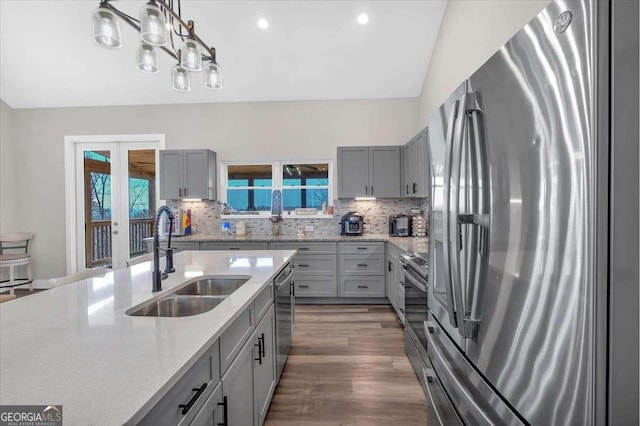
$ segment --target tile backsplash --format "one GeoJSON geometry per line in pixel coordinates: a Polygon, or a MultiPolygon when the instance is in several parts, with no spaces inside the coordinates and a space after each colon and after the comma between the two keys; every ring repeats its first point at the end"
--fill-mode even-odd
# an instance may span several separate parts
{"type": "MultiPolygon", "coordinates": [[[[428,199],[395,199],[368,201],[344,200],[334,200],[334,215],[333,219],[319,218],[287,218],[286,212],[282,215],[281,235],[294,235],[301,226],[310,225],[315,228],[310,234],[323,235],[340,234],[340,217],[350,211],[355,211],[364,216],[365,233],[388,234],[388,216],[392,214],[410,214],[410,209],[422,209],[425,216],[428,208],[428,199]]],[[[196,234],[223,234],[222,228],[223,222],[229,222],[231,226],[231,233],[235,233],[235,223],[242,221],[246,223],[247,232],[251,234],[271,234],[271,221],[248,216],[240,219],[220,218],[220,214],[225,206],[215,201],[199,201],[195,202],[177,201],[169,201],[168,205],[182,210],[191,209],[192,219],[192,225],[196,234]]]]}

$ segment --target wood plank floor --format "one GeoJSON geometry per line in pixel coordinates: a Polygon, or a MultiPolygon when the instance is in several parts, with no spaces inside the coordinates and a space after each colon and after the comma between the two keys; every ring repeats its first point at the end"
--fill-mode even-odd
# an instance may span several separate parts
{"type": "Polygon", "coordinates": [[[426,400],[419,382],[404,351],[404,332],[401,324],[390,306],[322,305],[297,305],[296,310],[296,324],[293,340],[293,346],[279,385],[276,390],[265,422],[266,426],[374,425],[397,426],[426,425],[426,400]]]}

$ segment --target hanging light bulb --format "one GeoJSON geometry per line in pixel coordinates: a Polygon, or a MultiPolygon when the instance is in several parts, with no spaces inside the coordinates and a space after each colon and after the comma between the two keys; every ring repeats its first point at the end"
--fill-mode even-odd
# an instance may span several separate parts
{"type": "Polygon", "coordinates": [[[165,16],[154,0],[151,0],[140,9],[140,36],[141,40],[149,44],[157,46],[165,46],[168,42],[168,31],[165,16]]]}
{"type": "Polygon", "coordinates": [[[220,66],[216,63],[216,52],[215,48],[211,48],[211,60],[206,64],[205,69],[204,75],[205,87],[211,89],[219,89],[223,87],[222,71],[220,66]]]}
{"type": "Polygon", "coordinates": [[[190,76],[189,71],[184,68],[181,64],[178,64],[173,67],[172,72],[172,89],[179,92],[187,92],[191,90],[190,80],[190,76]]]}
{"type": "Polygon", "coordinates": [[[202,70],[202,60],[201,49],[199,43],[195,40],[191,38],[186,38],[183,43],[181,53],[182,53],[181,60],[181,65],[186,69],[193,72],[197,72],[202,70]]]}
{"type": "Polygon", "coordinates": [[[105,6],[100,6],[93,12],[93,34],[92,38],[95,43],[107,48],[120,48],[122,45],[120,27],[116,16],[114,12],[110,10],[105,6]]]}
{"type": "Polygon", "coordinates": [[[154,74],[158,73],[159,71],[158,53],[156,48],[142,41],[138,44],[136,59],[137,69],[145,73],[154,74]]]}

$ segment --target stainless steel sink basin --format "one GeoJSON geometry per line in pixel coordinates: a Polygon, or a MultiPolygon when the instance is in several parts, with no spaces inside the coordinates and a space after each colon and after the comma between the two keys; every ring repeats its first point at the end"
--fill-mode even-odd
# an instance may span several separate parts
{"type": "Polygon", "coordinates": [[[185,286],[176,291],[175,294],[181,295],[200,296],[223,296],[230,295],[248,281],[252,277],[246,276],[239,276],[235,277],[204,277],[185,286]]]}
{"type": "Polygon", "coordinates": [[[223,301],[223,297],[178,296],[177,296],[172,294],[161,299],[153,301],[144,305],[128,311],[126,313],[131,316],[173,317],[182,317],[200,314],[208,311],[212,309],[223,301]]]}

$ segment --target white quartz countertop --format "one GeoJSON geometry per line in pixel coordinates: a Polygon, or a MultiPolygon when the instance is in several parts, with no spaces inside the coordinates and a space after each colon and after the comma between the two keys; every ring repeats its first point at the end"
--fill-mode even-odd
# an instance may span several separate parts
{"type": "Polygon", "coordinates": [[[221,334],[272,280],[280,270],[296,253],[291,250],[271,250],[267,251],[185,251],[175,255],[175,272],[162,282],[162,293],[152,293],[151,261],[111,272],[104,276],[77,282],[0,304],[0,404],[39,405],[63,404],[63,423],[71,425],[117,424],[134,423],[142,418],[215,341],[221,334]],[[178,318],[134,317],[126,315],[125,311],[150,299],[157,298],[186,281],[202,275],[250,275],[251,279],[211,311],[199,315],[178,318]]]}

